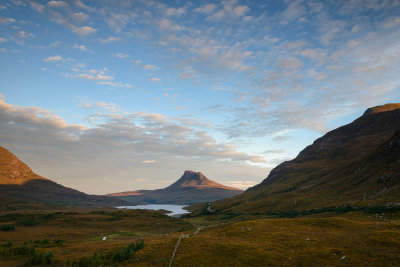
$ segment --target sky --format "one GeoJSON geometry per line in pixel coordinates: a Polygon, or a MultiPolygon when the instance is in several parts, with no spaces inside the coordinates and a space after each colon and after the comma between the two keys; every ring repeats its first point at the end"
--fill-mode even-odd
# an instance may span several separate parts
{"type": "Polygon", "coordinates": [[[245,189],[262,181],[273,167],[296,156],[300,151],[327,132],[356,119],[369,107],[400,101],[400,0],[250,1],[231,0],[221,1],[163,1],[143,0],[97,1],[91,0],[47,1],[2,0],[0,4],[0,144],[15,154],[38,174],[69,187],[91,194],[101,194],[131,190],[163,188],[178,179],[185,170],[201,171],[209,178],[220,183],[245,189]]]}

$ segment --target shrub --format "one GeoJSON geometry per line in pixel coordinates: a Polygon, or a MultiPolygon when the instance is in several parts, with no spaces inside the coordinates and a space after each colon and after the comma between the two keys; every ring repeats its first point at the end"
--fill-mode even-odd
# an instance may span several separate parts
{"type": "Polygon", "coordinates": [[[48,265],[52,263],[52,260],[54,256],[52,252],[50,252],[44,253],[39,251],[33,246],[29,246],[29,247],[25,244],[22,245],[18,247],[13,247],[12,243],[7,243],[9,244],[3,245],[3,249],[0,254],[6,256],[26,256],[27,258],[26,263],[25,261],[24,266],[43,265],[48,265]]]}
{"type": "Polygon", "coordinates": [[[67,266],[78,267],[102,266],[118,266],[119,263],[132,258],[135,252],[143,248],[144,248],[144,242],[145,241],[141,240],[135,244],[133,243],[125,247],[110,251],[106,254],[103,254],[103,252],[97,253],[90,257],[83,257],[76,261],[72,262],[72,264],[68,263],[67,262],[67,266]]]}
{"type": "Polygon", "coordinates": [[[2,225],[0,228],[2,231],[11,231],[15,230],[15,226],[12,224],[8,224],[6,225],[2,225]]]}
{"type": "Polygon", "coordinates": [[[20,222],[23,226],[36,226],[39,222],[31,218],[24,220],[20,222]]]}

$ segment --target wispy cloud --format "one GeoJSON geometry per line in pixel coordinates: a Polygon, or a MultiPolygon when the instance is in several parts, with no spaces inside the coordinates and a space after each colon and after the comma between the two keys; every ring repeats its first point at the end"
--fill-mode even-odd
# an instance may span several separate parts
{"type": "Polygon", "coordinates": [[[110,37],[104,39],[100,39],[98,40],[103,43],[107,43],[119,41],[122,39],[120,37],[110,36],[110,37]]]}
{"type": "Polygon", "coordinates": [[[96,32],[97,30],[89,26],[84,26],[80,27],[75,27],[73,28],[73,32],[79,35],[83,36],[91,34],[96,32]]]}
{"type": "Polygon", "coordinates": [[[65,60],[61,57],[62,56],[57,55],[55,56],[48,57],[43,59],[43,61],[48,62],[56,62],[65,60]]]}
{"type": "Polygon", "coordinates": [[[157,77],[153,77],[153,78],[148,79],[153,82],[157,82],[161,81],[161,78],[157,77]]]}
{"type": "Polygon", "coordinates": [[[79,50],[85,52],[93,53],[94,52],[90,50],[88,49],[87,49],[85,45],[79,45],[75,44],[74,47],[74,48],[79,50]]]}
{"type": "Polygon", "coordinates": [[[68,4],[66,2],[62,1],[50,1],[46,4],[49,6],[55,8],[64,8],[68,7],[68,4]]]}
{"type": "Polygon", "coordinates": [[[254,186],[260,182],[256,181],[242,181],[238,180],[240,181],[228,181],[226,184],[232,187],[242,189],[246,189],[250,187],[254,186]]]}
{"type": "Polygon", "coordinates": [[[13,18],[0,18],[0,25],[4,25],[12,23],[16,22],[15,21],[15,19],[13,18]]]}
{"type": "Polygon", "coordinates": [[[158,161],[154,160],[145,160],[141,162],[144,164],[150,164],[155,163],[158,161]]]}
{"type": "Polygon", "coordinates": [[[142,68],[145,70],[154,70],[158,69],[157,66],[153,65],[144,65],[142,68]]]}
{"type": "Polygon", "coordinates": [[[207,14],[211,14],[216,8],[216,5],[214,4],[205,4],[207,5],[203,5],[194,9],[195,12],[203,13],[207,14]]]}
{"type": "Polygon", "coordinates": [[[122,59],[130,57],[130,55],[129,54],[121,53],[116,53],[118,54],[114,54],[112,55],[118,58],[122,59]]]}
{"type": "Polygon", "coordinates": [[[102,81],[113,80],[114,78],[114,77],[106,75],[100,74],[91,75],[93,74],[82,73],[84,74],[77,74],[75,77],[79,79],[92,80],[98,81],[102,81]]]}

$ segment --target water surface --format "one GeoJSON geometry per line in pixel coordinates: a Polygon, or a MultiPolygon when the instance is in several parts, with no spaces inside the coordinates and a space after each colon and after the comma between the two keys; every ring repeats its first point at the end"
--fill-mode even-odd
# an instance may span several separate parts
{"type": "Polygon", "coordinates": [[[116,208],[135,209],[140,209],[155,210],[159,210],[161,209],[166,210],[172,212],[167,214],[167,215],[172,216],[176,216],[188,213],[190,212],[182,208],[186,207],[186,205],[181,205],[163,204],[146,204],[146,205],[126,206],[120,206],[116,208]]]}

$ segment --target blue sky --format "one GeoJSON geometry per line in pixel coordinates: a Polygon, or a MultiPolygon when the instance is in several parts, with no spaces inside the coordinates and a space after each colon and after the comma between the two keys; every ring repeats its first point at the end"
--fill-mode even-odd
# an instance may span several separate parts
{"type": "Polygon", "coordinates": [[[268,175],[269,170],[281,162],[295,157],[303,148],[328,131],[351,121],[362,114],[366,108],[390,102],[400,102],[400,1],[370,0],[330,1],[109,1],[15,1],[0,2],[0,143],[16,154],[41,175],[85,192],[100,194],[126,190],[162,188],[177,179],[188,169],[202,172],[210,178],[227,185],[245,188],[260,182],[268,175]]]}

